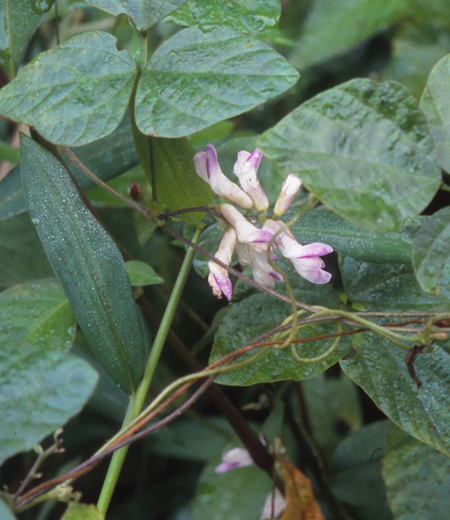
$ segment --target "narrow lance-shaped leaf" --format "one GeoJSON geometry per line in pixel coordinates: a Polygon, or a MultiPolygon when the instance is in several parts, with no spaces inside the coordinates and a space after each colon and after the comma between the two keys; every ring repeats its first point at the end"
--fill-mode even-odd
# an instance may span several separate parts
{"type": "MultiPolygon", "coordinates": [[[[423,291],[432,294],[437,294],[439,291],[438,282],[445,264],[450,261],[450,207],[445,207],[434,214],[424,223],[415,237],[413,245],[413,263],[417,279],[423,291]]],[[[450,287],[447,287],[447,291],[450,291],[450,287]]]]}
{"type": "Polygon", "coordinates": [[[89,143],[109,134],[119,125],[127,107],[136,73],[134,64],[128,52],[117,50],[115,37],[107,33],[97,31],[76,36],[60,46],[40,54],[10,83],[0,91],[0,115],[18,122],[34,126],[41,135],[51,142],[62,145],[79,146],[89,143]]]}
{"type": "Polygon", "coordinates": [[[163,137],[182,137],[207,127],[217,122],[244,112],[280,94],[296,83],[298,74],[281,55],[257,40],[241,35],[228,27],[216,27],[206,33],[197,28],[189,28],[179,32],[162,44],[152,57],[140,80],[136,98],[136,118],[138,126],[143,133],[163,137]]]}
{"type": "Polygon", "coordinates": [[[187,2],[170,15],[166,21],[172,21],[179,24],[191,26],[196,25],[203,28],[213,26],[227,25],[238,31],[252,33],[273,27],[277,23],[281,13],[280,0],[248,0],[244,3],[240,0],[220,0],[212,2],[209,0],[188,0],[187,2]]]}
{"type": "Polygon", "coordinates": [[[31,0],[24,1],[10,0],[0,0],[0,20],[2,21],[0,35],[0,64],[2,64],[10,78],[14,77],[17,70],[27,49],[27,47],[34,33],[52,4],[52,0],[46,0],[39,2],[31,0]]]}
{"type": "Polygon", "coordinates": [[[21,138],[22,154],[22,175],[30,215],[52,266],[63,285],[64,290],[92,350],[109,375],[128,393],[133,393],[142,376],[145,360],[145,347],[142,329],[123,260],[115,243],[86,207],[66,171],[54,156],[23,134],[21,138]]]}
{"type": "Polygon", "coordinates": [[[303,181],[305,186],[327,206],[345,218],[367,229],[375,231],[393,231],[405,226],[405,222],[415,218],[430,202],[440,185],[441,177],[436,155],[425,117],[409,94],[397,83],[380,83],[367,79],[355,79],[324,92],[307,101],[261,137],[260,146],[265,154],[287,173],[296,173],[303,181]]]}
{"type": "Polygon", "coordinates": [[[450,172],[450,68],[450,54],[443,58],[435,65],[428,78],[420,103],[421,108],[425,113],[430,125],[430,130],[434,140],[441,165],[448,172],[450,172]]]}
{"type": "Polygon", "coordinates": [[[186,0],[86,0],[87,3],[99,8],[116,16],[124,14],[130,17],[134,22],[138,30],[143,31],[151,27],[168,15],[173,11],[186,2],[186,0]]]}
{"type": "Polygon", "coordinates": [[[54,278],[16,286],[1,293],[0,298],[0,407],[2,414],[0,425],[0,464],[6,459],[19,452],[30,450],[34,445],[66,423],[69,418],[78,413],[91,395],[97,380],[97,373],[87,362],[67,353],[75,337],[76,327],[75,317],[60,285],[54,278]]]}

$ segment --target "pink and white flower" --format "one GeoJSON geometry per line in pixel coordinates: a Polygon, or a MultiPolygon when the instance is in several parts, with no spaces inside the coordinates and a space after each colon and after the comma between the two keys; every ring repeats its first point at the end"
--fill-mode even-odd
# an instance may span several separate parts
{"type": "Polygon", "coordinates": [[[194,157],[194,162],[195,168],[199,176],[210,185],[214,193],[227,199],[244,209],[248,210],[252,209],[253,205],[252,199],[245,192],[229,179],[225,175],[222,171],[218,162],[217,154],[213,145],[207,145],[206,152],[199,152],[194,157]]]}
{"type": "MultiPolygon", "coordinates": [[[[228,300],[231,300],[232,294],[232,285],[227,270],[213,261],[209,261],[208,265],[210,272],[208,278],[209,285],[211,286],[214,295],[220,298],[224,294],[228,300]]],[[[229,227],[225,232],[215,256],[218,260],[222,261],[224,264],[229,265],[231,261],[237,238],[235,229],[233,227],[229,227]]]]}
{"type": "Polygon", "coordinates": [[[300,188],[303,182],[296,176],[291,174],[287,176],[287,177],[283,183],[280,193],[274,207],[274,211],[273,213],[274,217],[278,218],[286,212],[300,188]]]}
{"type": "Polygon", "coordinates": [[[257,173],[262,157],[262,152],[257,147],[252,154],[246,151],[240,151],[237,155],[237,160],[233,168],[234,173],[238,178],[242,189],[250,196],[257,211],[266,211],[270,205],[267,197],[258,180],[257,173]]]}

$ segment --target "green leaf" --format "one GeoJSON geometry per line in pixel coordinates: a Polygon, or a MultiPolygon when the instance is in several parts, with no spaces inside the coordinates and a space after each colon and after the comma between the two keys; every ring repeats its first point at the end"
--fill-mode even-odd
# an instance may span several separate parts
{"type": "MultiPolygon", "coordinates": [[[[209,185],[199,177],[195,170],[193,159],[195,152],[192,146],[186,138],[178,139],[155,139],[151,139],[156,190],[158,200],[171,210],[175,210],[193,207],[205,206],[212,201],[212,191],[209,185]]],[[[179,216],[190,223],[196,223],[205,215],[202,213],[187,213],[179,216]]]]}
{"type": "Polygon", "coordinates": [[[143,262],[139,261],[129,261],[125,263],[125,265],[130,281],[131,285],[136,286],[143,286],[159,284],[163,283],[164,281],[154,270],[151,266],[143,262]]]}
{"type": "Polygon", "coordinates": [[[24,212],[26,208],[21,181],[21,177],[20,166],[16,166],[0,183],[0,220],[9,219],[9,218],[24,212]]]}
{"type": "Polygon", "coordinates": [[[369,230],[378,231],[393,231],[405,225],[405,219],[414,218],[429,204],[441,182],[441,176],[432,141],[425,118],[412,97],[397,83],[380,83],[367,79],[355,79],[324,92],[307,101],[261,137],[260,144],[262,151],[287,173],[295,173],[302,179],[307,189],[315,195],[327,206],[343,217],[369,230]]]}
{"type": "Polygon", "coordinates": [[[105,516],[94,505],[90,505],[77,502],[69,502],[67,509],[61,518],[61,520],[104,520],[105,516]]]}
{"type": "Polygon", "coordinates": [[[119,124],[124,115],[129,99],[136,73],[133,61],[127,51],[117,51],[115,36],[99,31],[86,33],[76,36],[60,46],[40,54],[10,83],[0,91],[0,114],[12,120],[34,126],[43,137],[56,144],[72,146],[80,146],[94,141],[111,133],[119,124]]]}
{"type": "Polygon", "coordinates": [[[429,218],[420,228],[414,240],[413,247],[413,263],[417,279],[424,292],[431,294],[439,294],[438,281],[445,264],[449,262],[450,256],[450,207],[446,207],[438,211],[429,218]]]}
{"type": "Polygon", "coordinates": [[[23,183],[29,211],[50,262],[60,280],[80,326],[84,333],[94,354],[111,377],[128,393],[133,393],[141,379],[145,362],[145,346],[142,329],[126,271],[121,255],[113,240],[85,206],[68,173],[52,154],[22,134],[21,138],[23,183]]]}
{"type": "Polygon", "coordinates": [[[31,38],[43,19],[49,9],[52,2],[51,0],[45,0],[37,2],[32,0],[0,0],[0,20],[2,21],[0,35],[0,65],[2,65],[10,78],[14,77],[17,70],[24,56],[31,38]]]}
{"type": "Polygon", "coordinates": [[[300,37],[297,41],[290,58],[297,67],[305,68],[311,65],[328,59],[333,56],[340,55],[354,47],[376,33],[384,30],[406,15],[408,6],[410,0],[335,0],[331,9],[328,0],[315,0],[301,29],[300,37]]]}
{"type": "Polygon", "coordinates": [[[139,31],[143,31],[151,27],[171,13],[173,11],[186,2],[186,0],[86,0],[87,3],[114,15],[115,16],[122,14],[129,16],[134,22],[139,31]]]}
{"type": "Polygon", "coordinates": [[[450,415],[441,412],[446,409],[450,386],[450,359],[447,351],[435,344],[431,353],[418,355],[413,367],[422,385],[419,389],[409,374],[405,361],[405,352],[372,333],[364,333],[357,355],[353,360],[341,361],[341,367],[354,382],[363,389],[380,409],[399,427],[414,437],[430,445],[450,456],[450,415]]]}
{"type": "Polygon", "coordinates": [[[437,152],[442,168],[450,173],[450,104],[449,100],[450,82],[450,54],[443,58],[435,65],[428,78],[420,103],[421,108],[425,113],[430,126],[430,130],[434,140],[437,152]]]}
{"type": "Polygon", "coordinates": [[[1,260],[0,277],[0,287],[10,287],[23,282],[38,279],[46,278],[54,275],[38,237],[35,228],[32,224],[28,215],[18,215],[12,218],[0,221],[0,256],[1,260]]]}
{"type": "Polygon", "coordinates": [[[221,0],[213,2],[209,0],[188,0],[185,4],[170,15],[166,21],[171,21],[179,24],[188,26],[197,25],[203,29],[212,26],[216,26],[227,25],[238,31],[251,33],[267,29],[276,25],[279,19],[281,12],[280,4],[279,0],[249,0],[244,3],[239,0],[221,0]]]}
{"type": "MultiPolygon", "coordinates": [[[[215,474],[214,469],[220,462],[220,457],[214,457],[207,466],[200,477],[195,497],[192,504],[192,517],[198,520],[259,520],[266,498],[272,488],[272,482],[266,473],[254,466],[236,468],[221,474],[215,474]]],[[[228,449],[235,447],[230,445],[228,449]]]]}
{"type": "MultiPolygon", "coordinates": [[[[348,297],[352,302],[356,302],[371,310],[402,310],[406,311],[419,310],[429,311],[434,310],[446,310],[449,304],[450,290],[439,296],[431,296],[424,293],[418,283],[411,266],[403,265],[391,266],[358,262],[347,256],[343,261],[341,267],[343,281],[348,297]]],[[[450,269],[444,278],[449,281],[450,269]]]]}
{"type": "Polygon", "coordinates": [[[0,499],[0,518],[3,520],[17,520],[16,516],[14,515],[10,509],[5,503],[4,501],[0,499]]]}
{"type": "Polygon", "coordinates": [[[94,389],[98,375],[87,362],[65,352],[73,342],[76,328],[73,313],[59,283],[55,280],[45,280],[17,286],[0,293],[0,407],[2,411],[2,420],[0,424],[0,462],[17,453],[28,450],[80,411],[94,389]]]}
{"type": "Polygon", "coordinates": [[[349,436],[340,443],[333,457],[331,483],[331,490],[336,497],[343,501],[356,506],[371,505],[377,505],[380,519],[392,519],[386,500],[386,493],[381,471],[381,460],[385,452],[387,434],[390,426],[389,421],[380,421],[369,425],[349,436]]]}
{"type": "Polygon", "coordinates": [[[360,429],[362,425],[362,412],[356,385],[341,372],[338,378],[322,374],[302,382],[302,391],[312,435],[321,452],[329,460],[337,445],[342,439],[344,432],[354,432],[360,429]]]}
{"type": "MultiPolygon", "coordinates": [[[[243,347],[262,334],[281,325],[286,318],[292,313],[291,306],[263,294],[255,294],[233,305],[218,330],[210,357],[210,363],[243,347]]],[[[244,386],[264,382],[272,382],[286,380],[293,380],[297,381],[313,377],[323,372],[347,354],[351,342],[346,338],[342,338],[336,349],[324,358],[316,362],[302,363],[293,357],[290,347],[283,350],[272,348],[258,359],[243,367],[220,375],[216,381],[222,384],[244,386]]],[[[335,307],[339,304],[330,286],[314,286],[293,273],[289,278],[294,287],[299,287],[296,297],[302,301],[335,307]]],[[[312,341],[297,344],[296,351],[300,357],[310,359],[325,353],[331,346],[333,339],[312,341]]],[[[335,325],[326,324],[322,325],[314,324],[299,330],[297,337],[306,337],[334,333],[336,329],[335,325]]],[[[247,359],[258,351],[253,350],[240,357],[239,362],[247,359]]]]}
{"type": "MultiPolygon", "coordinates": [[[[383,264],[396,264],[400,263],[411,264],[412,238],[406,233],[379,233],[365,230],[357,225],[347,221],[337,215],[322,209],[311,210],[303,214],[290,228],[298,241],[304,244],[316,242],[323,242],[331,245],[336,252],[342,255],[349,256],[357,260],[383,264]]],[[[288,221],[290,215],[294,217],[295,211],[287,215],[286,220],[288,221]]]]}
{"type": "Polygon", "coordinates": [[[392,428],[389,432],[387,443],[387,452],[382,465],[388,500],[396,519],[401,520],[421,520],[429,518],[435,520],[447,520],[448,516],[449,502],[448,491],[450,484],[450,461],[447,457],[430,447],[423,444],[396,428],[392,428]]]}
{"type": "Polygon", "coordinates": [[[280,94],[296,83],[299,74],[280,55],[259,41],[242,35],[228,27],[216,27],[205,33],[197,28],[190,28],[180,31],[160,46],[151,59],[140,80],[136,98],[136,118],[139,129],[145,134],[163,137],[183,137],[222,120],[242,113],[280,94]]]}

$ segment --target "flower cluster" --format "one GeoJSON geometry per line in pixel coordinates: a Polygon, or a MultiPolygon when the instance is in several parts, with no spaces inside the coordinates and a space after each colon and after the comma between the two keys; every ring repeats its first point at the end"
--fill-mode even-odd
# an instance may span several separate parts
{"type": "MultiPolygon", "coordinates": [[[[266,288],[274,289],[276,281],[282,281],[280,274],[273,269],[268,259],[269,254],[272,261],[277,259],[274,249],[278,248],[282,255],[290,260],[299,274],[312,283],[323,284],[330,280],[331,274],[323,270],[325,264],[320,257],[330,253],[334,250],[327,244],[319,243],[300,245],[284,223],[278,219],[286,212],[301,186],[301,180],[294,175],[288,175],[284,182],[274,207],[272,219],[266,219],[262,227],[258,227],[258,219],[247,219],[234,205],[227,203],[221,204],[218,209],[228,224],[215,257],[226,265],[230,264],[235,249],[241,265],[251,266],[254,280],[266,288]]],[[[208,145],[206,151],[197,153],[194,159],[195,168],[199,176],[209,184],[215,193],[245,210],[250,211],[254,208],[259,212],[265,212],[269,206],[269,201],[258,180],[257,173],[263,154],[258,148],[252,153],[245,151],[239,151],[233,170],[239,181],[240,187],[224,175],[219,164],[216,151],[213,145],[208,145]]],[[[227,270],[211,260],[208,264],[210,271],[208,280],[214,294],[220,298],[224,294],[230,301],[232,294],[232,287],[227,270]]]]}

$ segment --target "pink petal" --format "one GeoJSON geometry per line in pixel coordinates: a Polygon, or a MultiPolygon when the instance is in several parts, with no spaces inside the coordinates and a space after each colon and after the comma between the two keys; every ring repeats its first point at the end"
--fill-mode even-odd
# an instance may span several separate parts
{"type": "Polygon", "coordinates": [[[321,243],[312,243],[307,245],[302,246],[301,255],[297,258],[304,258],[322,256],[329,254],[333,252],[333,248],[327,244],[321,243]]]}

